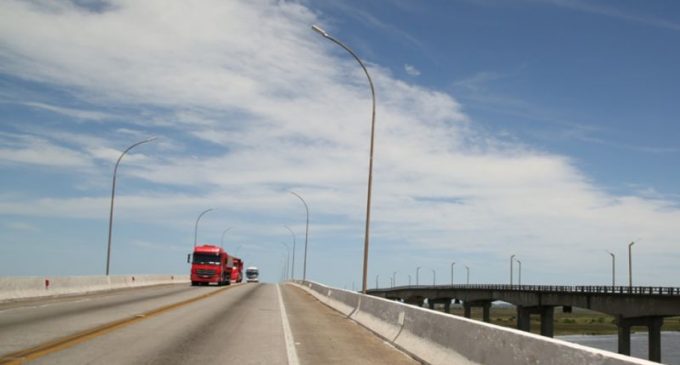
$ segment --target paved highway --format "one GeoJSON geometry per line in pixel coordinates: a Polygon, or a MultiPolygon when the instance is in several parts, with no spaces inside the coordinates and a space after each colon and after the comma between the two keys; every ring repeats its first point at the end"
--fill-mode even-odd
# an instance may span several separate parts
{"type": "Polygon", "coordinates": [[[28,359],[35,364],[210,364],[223,363],[246,364],[317,364],[321,363],[416,364],[414,360],[388,345],[371,333],[320,303],[301,289],[288,285],[246,284],[224,287],[191,287],[187,285],[172,285],[0,306],[0,363],[20,363],[28,359]]]}

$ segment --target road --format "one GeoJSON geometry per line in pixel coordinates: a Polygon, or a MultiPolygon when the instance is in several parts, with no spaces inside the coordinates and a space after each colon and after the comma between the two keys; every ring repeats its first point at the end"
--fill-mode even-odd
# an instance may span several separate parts
{"type": "Polygon", "coordinates": [[[191,287],[187,285],[174,285],[0,306],[0,363],[21,363],[27,360],[34,364],[214,364],[218,363],[267,364],[413,364],[418,363],[390,346],[373,334],[322,304],[300,288],[290,285],[246,284],[223,287],[191,287]]]}

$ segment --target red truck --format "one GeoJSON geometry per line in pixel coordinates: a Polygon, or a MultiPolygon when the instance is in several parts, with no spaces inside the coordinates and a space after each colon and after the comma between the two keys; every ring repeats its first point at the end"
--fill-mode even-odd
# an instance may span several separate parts
{"type": "Polygon", "coordinates": [[[231,281],[239,283],[242,282],[243,278],[243,261],[239,258],[235,258],[234,256],[233,263],[233,267],[231,273],[231,281]]]}
{"type": "Polygon", "coordinates": [[[240,278],[239,269],[243,265],[241,260],[230,255],[220,247],[212,245],[206,244],[194,248],[191,270],[191,282],[192,286],[214,283],[218,285],[228,285],[233,281],[237,282],[240,278]],[[236,274],[236,280],[234,280],[234,274],[236,274]]]}

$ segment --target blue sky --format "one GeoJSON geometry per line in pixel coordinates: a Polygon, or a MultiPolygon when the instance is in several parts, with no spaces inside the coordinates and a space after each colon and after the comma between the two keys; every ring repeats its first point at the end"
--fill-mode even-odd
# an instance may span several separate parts
{"type": "Polygon", "coordinates": [[[678,184],[680,64],[680,6],[676,1],[458,0],[460,1],[397,1],[203,2],[157,1],[4,1],[0,10],[0,275],[91,275],[104,273],[112,168],[122,149],[146,137],[157,136],[157,141],[137,147],[122,160],[118,178],[111,273],[187,273],[186,256],[193,246],[194,222],[201,210],[215,208],[200,221],[199,241],[217,243],[226,228],[225,247],[262,269],[264,280],[279,280],[285,249],[281,243],[292,244],[286,224],[296,232],[296,277],[302,273],[305,210],[289,190],[301,194],[311,207],[307,278],[342,287],[360,286],[370,123],[370,95],[362,70],[348,54],[310,29],[316,23],[350,46],[367,64],[377,89],[377,119],[369,283],[386,285],[395,271],[398,284],[407,284],[419,265],[421,282],[431,282],[434,269],[439,283],[450,283],[450,264],[455,261],[455,282],[461,282],[469,265],[473,284],[508,282],[510,254],[522,259],[525,284],[610,284],[610,250],[617,255],[617,283],[627,283],[627,244],[634,239],[634,284],[679,286],[680,191],[678,184]]]}

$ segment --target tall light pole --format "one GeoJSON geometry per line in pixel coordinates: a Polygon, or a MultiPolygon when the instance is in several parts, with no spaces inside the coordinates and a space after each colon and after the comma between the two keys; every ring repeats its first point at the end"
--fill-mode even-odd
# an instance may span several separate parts
{"type": "Polygon", "coordinates": [[[126,155],[133,148],[142,144],[154,141],[157,137],[153,137],[138,142],[130,146],[121,153],[115,164],[114,169],[112,183],[112,188],[110,210],[109,222],[108,239],[107,251],[106,270],[106,274],[108,277],[110,270],[110,257],[111,251],[112,231],[114,203],[115,192],[117,172],[119,164],[125,154],[126,155]]]}
{"type": "Polygon", "coordinates": [[[195,230],[194,247],[198,246],[197,245],[197,236],[198,224],[202,216],[207,213],[213,210],[214,209],[210,208],[200,213],[196,220],[195,225],[195,230]]]}
{"type": "Polygon", "coordinates": [[[419,283],[419,271],[421,268],[420,266],[416,268],[416,284],[418,287],[419,283]]]}
{"type": "Polygon", "coordinates": [[[468,286],[469,285],[470,273],[470,269],[466,264],[465,266],[467,273],[467,278],[466,282],[468,286]]]}
{"type": "Polygon", "coordinates": [[[436,269],[431,269],[433,274],[433,286],[436,286],[436,269]]]}
{"type": "Polygon", "coordinates": [[[452,262],[451,265],[451,284],[453,287],[454,281],[454,268],[455,262],[452,262]]]}
{"type": "Polygon", "coordinates": [[[607,251],[612,258],[612,288],[616,287],[615,286],[615,254],[609,251],[607,251]]]}
{"type": "Polygon", "coordinates": [[[376,289],[379,288],[379,274],[377,274],[376,277],[376,289]]]}
{"type": "MultiPolygon", "coordinates": [[[[305,243],[304,255],[303,270],[303,281],[307,280],[306,279],[306,271],[307,255],[308,239],[309,217],[309,210],[308,206],[306,202],[300,195],[296,193],[291,191],[290,193],[299,198],[302,203],[304,204],[306,211],[306,220],[305,243]]],[[[365,287],[364,289],[364,294],[365,292],[365,287]]],[[[365,286],[365,281],[364,284],[365,286]]]]}
{"type": "Polygon", "coordinates": [[[633,285],[632,282],[632,246],[633,246],[635,242],[633,241],[628,245],[628,249],[629,267],[629,286],[631,289],[633,285]]]}
{"type": "Polygon", "coordinates": [[[224,248],[223,243],[225,234],[230,230],[231,230],[232,227],[229,227],[223,231],[221,237],[221,245],[220,247],[224,248]]]}
{"type": "Polygon", "coordinates": [[[512,254],[510,257],[510,286],[514,285],[513,284],[513,265],[515,254],[512,254]]]}
{"type": "Polygon", "coordinates": [[[291,228],[286,225],[283,226],[292,234],[293,240],[292,262],[291,267],[291,277],[294,281],[295,277],[295,274],[294,276],[295,270],[295,261],[296,241],[296,237],[294,232],[291,228]]]}
{"type": "Polygon", "coordinates": [[[393,285],[392,284],[393,287],[396,286],[396,276],[397,272],[393,272],[392,279],[392,283],[393,285]]]}
{"type": "Polygon", "coordinates": [[[522,263],[521,261],[517,259],[516,261],[518,262],[519,266],[518,284],[520,286],[521,286],[522,270],[522,263]]]}
{"type": "Polygon", "coordinates": [[[285,266],[286,272],[286,276],[288,276],[288,272],[289,272],[288,266],[290,265],[290,250],[289,246],[285,243],[284,242],[280,242],[286,249],[287,250],[287,254],[286,267],[285,266]]]}
{"type": "Polygon", "coordinates": [[[370,76],[365,66],[356,54],[351,49],[341,42],[331,36],[318,26],[314,25],[312,29],[320,34],[324,37],[332,41],[343,48],[353,56],[362,68],[368,80],[372,97],[371,135],[370,144],[369,170],[368,177],[367,202],[364,247],[363,270],[363,293],[366,294],[367,284],[368,258],[369,240],[370,217],[371,205],[372,178],[374,147],[375,121],[375,112],[376,106],[374,86],[370,76]]]}
{"type": "Polygon", "coordinates": [[[412,277],[409,273],[408,275],[409,281],[409,286],[411,286],[412,277]]]}

